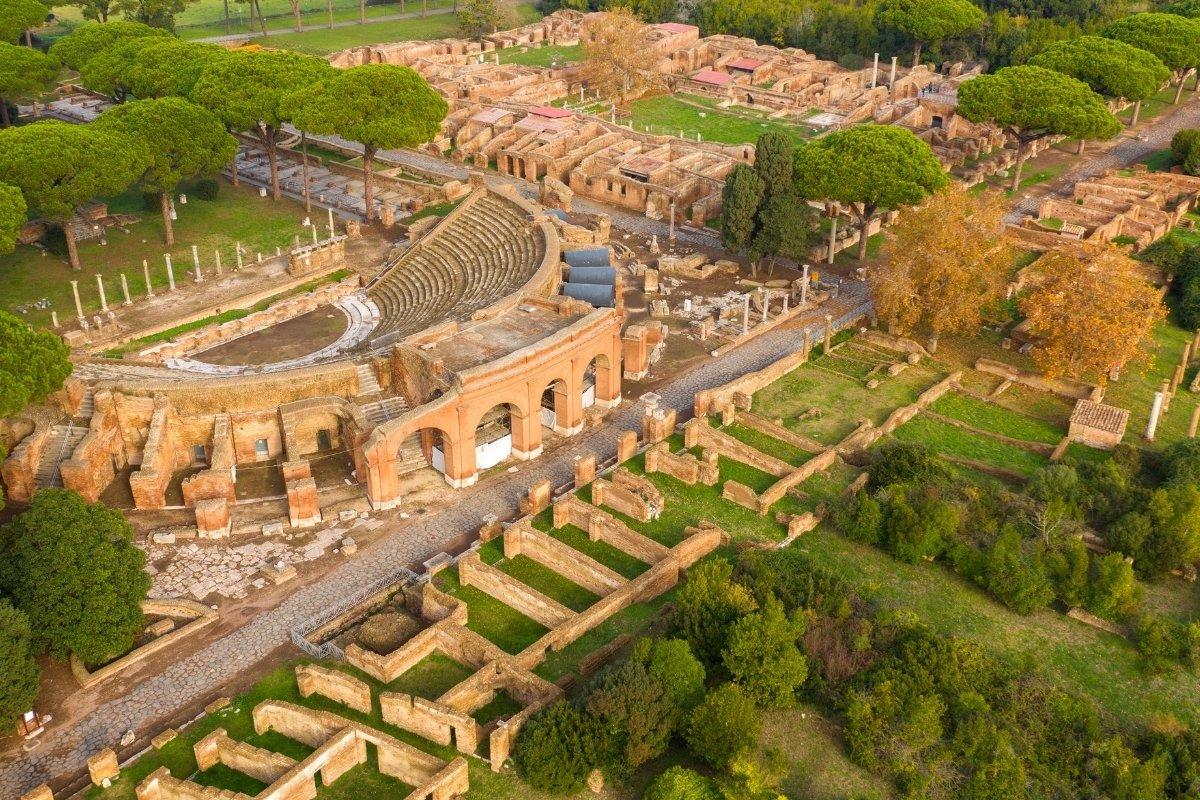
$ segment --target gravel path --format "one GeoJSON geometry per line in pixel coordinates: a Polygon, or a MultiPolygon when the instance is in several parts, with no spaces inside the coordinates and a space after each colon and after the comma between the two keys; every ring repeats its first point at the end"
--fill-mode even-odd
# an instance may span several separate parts
{"type": "MultiPolygon", "coordinates": [[[[291,630],[332,607],[340,607],[357,588],[438,554],[452,541],[477,530],[484,515],[509,516],[531,484],[548,477],[556,487],[573,479],[574,456],[591,452],[601,460],[615,456],[617,435],[627,429],[640,429],[643,405],[638,401],[621,407],[605,424],[583,434],[548,457],[524,466],[512,477],[461,493],[463,502],[447,510],[419,519],[388,521],[389,532],[322,578],[302,587],[276,607],[265,611],[242,627],[144,681],[123,696],[107,702],[68,729],[50,729],[40,747],[32,753],[23,753],[0,766],[0,786],[12,797],[37,785],[84,769],[86,758],[105,746],[114,746],[125,731],[132,729],[141,736],[149,732],[146,726],[195,702],[213,698],[223,686],[289,641],[291,630]]],[[[711,360],[661,387],[657,393],[684,418],[690,417],[695,392],[763,367],[801,346],[802,334],[795,326],[771,331],[719,359],[711,360]]],[[[865,288],[860,284],[847,283],[828,311],[838,317],[865,304],[865,288]]],[[[804,321],[818,336],[826,309],[822,308],[804,321]]]]}

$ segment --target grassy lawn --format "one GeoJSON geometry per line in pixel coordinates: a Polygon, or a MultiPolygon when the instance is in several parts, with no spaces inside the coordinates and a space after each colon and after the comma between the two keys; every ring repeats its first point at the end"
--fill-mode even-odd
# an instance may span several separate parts
{"type": "Polygon", "coordinates": [[[757,430],[735,422],[723,428],[724,432],[766,454],[772,456],[795,466],[799,466],[812,458],[813,454],[757,430]]]}
{"type": "Polygon", "coordinates": [[[434,700],[473,674],[473,670],[439,651],[435,651],[424,658],[403,674],[385,687],[387,691],[408,694],[430,700],[434,700]]]}
{"type": "Polygon", "coordinates": [[[553,570],[522,554],[512,559],[503,561],[497,564],[498,569],[548,597],[577,612],[585,610],[599,599],[594,593],[574,583],[553,570]]]}
{"type": "Polygon", "coordinates": [[[800,484],[796,489],[808,496],[800,504],[806,510],[815,510],[820,503],[828,503],[840,497],[857,475],[860,470],[843,462],[839,461],[826,471],[816,473],[800,484]]]}
{"type": "MultiPolygon", "coordinates": [[[[1175,88],[1170,86],[1142,103],[1138,119],[1140,125],[1145,122],[1151,121],[1171,107],[1175,92],[1175,88]]],[[[1129,106],[1116,114],[1117,118],[1127,126],[1132,117],[1133,105],[1129,106]]],[[[1185,90],[1184,101],[1188,97],[1185,90]]]]}
{"type": "Polygon", "coordinates": [[[564,46],[549,45],[540,47],[526,49],[517,47],[507,48],[499,51],[501,64],[513,64],[548,68],[582,61],[582,45],[564,46]]]}
{"type": "MultiPolygon", "coordinates": [[[[1171,377],[1180,360],[1183,348],[1193,338],[1189,332],[1165,322],[1154,329],[1153,359],[1141,374],[1136,368],[1128,368],[1122,372],[1119,380],[1108,384],[1105,402],[1131,411],[1125,440],[1137,442],[1145,431],[1154,394],[1161,389],[1162,381],[1171,377]]],[[[1196,402],[1190,393],[1181,392],[1174,399],[1168,412],[1160,417],[1155,441],[1163,445],[1186,438],[1191,414],[1196,402]]],[[[1183,385],[1185,389],[1193,373],[1189,370],[1183,385]]]]}
{"type": "Polygon", "coordinates": [[[488,639],[507,652],[515,655],[534,642],[547,632],[547,628],[475,587],[462,586],[456,575],[446,569],[436,576],[435,581],[438,588],[467,603],[469,609],[467,627],[488,639]]]}
{"type": "MultiPolygon", "coordinates": [[[[167,286],[161,216],[157,208],[146,211],[139,192],[133,191],[108,200],[110,212],[136,214],[142,219],[125,229],[110,228],[106,245],[95,239],[78,245],[82,271],[72,271],[66,259],[29,246],[19,246],[13,253],[0,257],[0,306],[34,325],[50,326],[51,310],[58,312],[60,324],[66,325],[76,318],[69,280],[77,280],[85,313],[99,313],[100,303],[95,274],[103,274],[110,307],[122,303],[119,275],[125,273],[134,301],[145,297],[146,290],[140,262],[147,259],[156,293],[167,286]],[[44,299],[49,301],[49,309],[32,308],[32,304],[44,299]]],[[[252,260],[256,252],[274,255],[275,247],[289,247],[296,235],[309,235],[300,223],[306,217],[301,204],[285,199],[276,203],[258,196],[257,191],[244,186],[235,189],[222,181],[218,200],[209,203],[190,196],[187,205],[177,204],[178,217],[174,225],[176,244],[170,251],[178,284],[184,285],[192,280],[188,275],[192,262],[191,245],[197,245],[203,267],[212,269],[215,250],[220,250],[223,268],[230,269],[236,264],[235,245],[240,241],[252,260]]]]}
{"type": "MultiPolygon", "coordinates": [[[[385,21],[334,29],[316,28],[300,33],[279,34],[253,40],[262,46],[286,49],[321,56],[355,46],[410,40],[424,40],[455,37],[459,35],[459,26],[455,14],[436,14],[423,19],[417,18],[385,21]]],[[[518,24],[526,24],[537,20],[541,16],[531,4],[523,2],[517,6],[518,24]]]]}
{"type": "Polygon", "coordinates": [[[756,413],[771,419],[782,419],[784,425],[794,431],[827,445],[836,443],[854,430],[860,419],[867,419],[876,424],[881,424],[893,410],[914,401],[920,393],[944,377],[925,365],[909,368],[895,377],[883,378],[877,389],[867,389],[861,381],[828,372],[818,368],[826,362],[826,357],[822,356],[786,375],[756,394],[753,399],[753,408],[756,413]],[[804,419],[798,418],[811,410],[817,411],[804,419]]]}
{"type": "Polygon", "coordinates": [[[779,478],[756,468],[722,455],[718,457],[719,477],[719,485],[731,480],[749,487],[757,493],[761,493],[777,482],[779,478]]]}
{"type": "Polygon", "coordinates": [[[813,130],[804,126],[769,119],[764,115],[749,109],[736,108],[722,109],[712,100],[692,95],[665,95],[633,101],[630,105],[631,121],[635,129],[660,134],[678,135],[683,132],[684,138],[695,139],[697,132],[704,140],[729,144],[754,143],[762,133],[771,131],[784,133],[798,144],[813,135],[813,130]]]}
{"type": "Polygon", "coordinates": [[[918,416],[894,432],[894,437],[902,441],[915,442],[929,445],[937,452],[952,459],[959,458],[1009,470],[1029,478],[1049,461],[1041,456],[997,440],[978,435],[925,416],[918,416]]]}
{"type": "Polygon", "coordinates": [[[942,415],[968,424],[978,429],[1025,441],[1049,444],[1057,444],[1065,434],[1065,430],[1042,420],[1023,415],[985,401],[957,393],[948,393],[932,405],[931,410],[942,415]]]}
{"type": "Polygon", "coordinates": [[[1181,669],[1160,676],[1143,673],[1140,656],[1129,642],[1047,610],[1025,618],[1010,611],[940,564],[903,565],[878,549],[847,541],[823,527],[801,538],[795,545],[843,577],[866,600],[914,611],[923,621],[940,632],[972,639],[996,654],[1039,664],[1049,677],[1067,689],[1088,694],[1119,726],[1132,721],[1146,723],[1155,713],[1171,714],[1190,723],[1200,720],[1200,677],[1181,669]]]}
{"type": "Polygon", "coordinates": [[[503,690],[496,692],[492,700],[475,711],[472,716],[479,725],[486,725],[493,721],[503,717],[509,717],[520,711],[523,707],[520,703],[503,690]]]}
{"type": "Polygon", "coordinates": [[[760,744],[766,748],[777,748],[788,758],[789,770],[780,787],[786,797],[808,800],[842,800],[853,797],[874,798],[881,800],[894,797],[894,790],[889,783],[852,763],[847,756],[836,727],[811,707],[801,706],[797,708],[767,711],[763,716],[764,723],[760,744]]]}

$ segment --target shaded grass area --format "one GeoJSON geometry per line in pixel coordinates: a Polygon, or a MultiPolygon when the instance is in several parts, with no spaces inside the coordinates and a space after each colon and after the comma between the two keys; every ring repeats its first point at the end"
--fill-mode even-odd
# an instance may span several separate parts
{"type": "Polygon", "coordinates": [[[1143,672],[1140,655],[1128,641],[1090,627],[1049,609],[1024,617],[1010,611],[940,564],[905,565],[876,548],[847,541],[822,526],[794,544],[847,581],[865,599],[888,606],[912,610],[926,623],[942,633],[970,638],[1000,656],[1038,664],[1049,678],[1070,691],[1085,693],[1094,699],[1105,714],[1122,727],[1132,721],[1147,722],[1153,715],[1168,713],[1189,722],[1200,720],[1200,707],[1196,699],[1200,690],[1200,677],[1184,670],[1154,676],[1143,672]]]}
{"type": "Polygon", "coordinates": [[[800,466],[812,458],[813,454],[799,448],[795,446],[750,427],[735,422],[723,428],[724,432],[766,454],[772,456],[795,466],[800,466]]]}
{"type": "MultiPolygon", "coordinates": [[[[459,23],[455,14],[437,14],[423,19],[419,18],[392,20],[332,29],[314,29],[299,33],[278,34],[254,39],[255,43],[268,47],[287,49],[314,55],[323,56],[333,52],[361,45],[411,40],[424,40],[455,37],[459,35],[459,23]]],[[[541,16],[531,4],[523,2],[517,5],[517,25],[526,24],[537,20],[541,16]]]]}
{"type": "Polygon", "coordinates": [[[821,503],[829,503],[840,497],[857,475],[859,470],[843,462],[839,461],[825,471],[816,473],[797,486],[797,490],[808,496],[800,502],[802,509],[812,511],[821,503]]]}
{"type": "Polygon", "coordinates": [[[880,800],[896,796],[893,787],[885,780],[852,763],[847,756],[836,727],[810,706],[768,711],[763,716],[763,729],[759,742],[765,748],[777,748],[786,756],[789,770],[779,786],[786,797],[808,800],[843,800],[847,798],[873,798],[880,800]]]}
{"type": "Polygon", "coordinates": [[[895,377],[884,378],[876,389],[868,389],[860,381],[821,370],[825,357],[821,356],[789,373],[754,395],[753,401],[755,412],[772,419],[781,419],[787,428],[827,445],[836,443],[854,430],[860,417],[879,425],[897,407],[913,402],[920,393],[945,376],[924,365],[909,368],[895,377]],[[803,419],[799,418],[811,411],[815,412],[803,419]]]}
{"type": "Polygon", "coordinates": [[[918,416],[894,432],[894,437],[902,441],[926,444],[942,455],[952,458],[961,458],[1012,471],[1028,477],[1049,462],[1046,458],[1000,441],[966,431],[943,422],[924,416],[918,416]]]}
{"type": "MultiPolygon", "coordinates": [[[[168,282],[159,209],[145,210],[140,193],[133,190],[115,198],[106,198],[111,213],[137,214],[141,220],[125,228],[109,228],[105,245],[96,240],[78,243],[82,271],[72,271],[64,255],[47,254],[32,245],[21,245],[8,255],[0,256],[0,308],[9,310],[32,325],[50,327],[52,311],[56,311],[63,326],[76,319],[70,281],[77,280],[85,314],[99,313],[100,301],[94,274],[103,275],[109,304],[121,302],[119,275],[125,273],[134,302],[146,297],[146,287],[140,263],[146,259],[156,293],[166,290],[168,282]],[[33,304],[44,299],[50,303],[47,309],[32,308],[33,304]]],[[[256,252],[273,253],[276,247],[289,247],[295,235],[307,233],[300,224],[305,215],[301,204],[285,199],[275,202],[260,197],[246,185],[235,189],[222,181],[217,201],[201,201],[189,192],[190,202],[177,206],[178,218],[174,224],[176,245],[170,249],[178,283],[190,280],[186,274],[192,262],[191,245],[197,245],[203,266],[211,270],[218,249],[226,269],[236,264],[235,245],[240,241],[252,260],[256,252]]]]}
{"type": "Polygon", "coordinates": [[[1057,444],[1065,434],[1065,430],[1042,420],[1027,416],[982,400],[956,393],[948,393],[932,404],[931,411],[958,420],[978,429],[1020,440],[1048,444],[1057,444]]]}
{"type": "Polygon", "coordinates": [[[750,109],[734,108],[722,109],[712,100],[694,95],[666,95],[638,100],[629,104],[632,125],[638,131],[648,130],[653,133],[679,135],[682,130],[685,138],[694,140],[697,133],[706,141],[734,144],[754,143],[763,132],[781,132],[798,145],[814,134],[815,130],[806,126],[770,120],[765,115],[750,109]]]}
{"type": "Polygon", "coordinates": [[[779,478],[756,468],[722,455],[718,457],[719,475],[720,480],[718,486],[726,481],[735,481],[751,488],[757,493],[761,493],[777,482],[779,478]]]}
{"type": "Polygon", "coordinates": [[[498,569],[548,597],[577,612],[585,610],[599,599],[597,595],[573,582],[545,566],[522,554],[512,559],[501,562],[497,565],[498,569]]]}
{"type": "Polygon", "coordinates": [[[447,691],[473,674],[474,670],[439,651],[434,651],[420,661],[385,687],[387,691],[409,694],[431,700],[435,700],[447,691]]]}
{"type": "Polygon", "coordinates": [[[507,692],[501,690],[496,692],[492,700],[475,711],[472,716],[479,725],[486,725],[497,719],[510,717],[520,711],[523,707],[519,702],[510,696],[507,692]]]}
{"type": "MultiPolygon", "coordinates": [[[[1130,413],[1126,439],[1133,440],[1145,431],[1154,394],[1161,389],[1163,380],[1172,378],[1175,366],[1180,363],[1183,349],[1193,336],[1190,332],[1169,323],[1161,323],[1154,329],[1152,358],[1144,370],[1128,368],[1122,372],[1119,380],[1108,382],[1105,403],[1128,409],[1130,413]]],[[[1189,394],[1181,393],[1171,404],[1169,411],[1160,417],[1155,442],[1161,446],[1186,438],[1191,415],[1197,403],[1189,394]]],[[[1191,381],[1193,372],[1189,370],[1184,381],[1184,387],[1191,381]]]]}
{"type": "Polygon", "coordinates": [[[448,570],[444,570],[435,577],[435,586],[466,603],[469,609],[467,627],[488,639],[507,652],[515,655],[537,640],[548,631],[546,627],[522,614],[516,610],[474,587],[462,586],[457,577],[448,570]]]}

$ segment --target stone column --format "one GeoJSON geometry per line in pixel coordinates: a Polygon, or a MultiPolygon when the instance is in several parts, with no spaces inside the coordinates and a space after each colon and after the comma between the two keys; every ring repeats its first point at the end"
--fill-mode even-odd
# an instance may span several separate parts
{"type": "Polygon", "coordinates": [[[105,290],[101,273],[95,275],[98,286],[102,312],[106,312],[109,310],[107,302],[105,290]]]}
{"type": "Polygon", "coordinates": [[[763,305],[762,312],[762,323],[765,324],[768,320],[769,303],[771,295],[766,289],[762,289],[762,301],[763,305]]]}
{"type": "Polygon", "coordinates": [[[807,327],[803,332],[803,346],[802,351],[805,355],[807,357],[811,350],[811,332],[807,327]]]}
{"type": "Polygon", "coordinates": [[[318,234],[317,225],[314,223],[311,227],[312,238],[312,242],[314,246],[318,244],[318,234]]]}
{"type": "Polygon", "coordinates": [[[196,283],[200,283],[203,282],[203,278],[201,270],[200,260],[198,254],[198,247],[195,245],[192,246],[192,252],[195,272],[194,277],[196,283]]]}
{"type": "Polygon", "coordinates": [[[78,289],[78,280],[71,280],[70,282],[73,294],[74,301],[78,319],[84,320],[84,316],[78,289]]]}
{"type": "Polygon", "coordinates": [[[801,294],[800,300],[801,306],[805,306],[807,303],[807,294],[810,281],[809,278],[809,270],[810,268],[808,264],[804,264],[802,273],[801,294]]]}
{"type": "Polygon", "coordinates": [[[327,209],[328,213],[328,225],[330,233],[330,237],[332,238],[336,235],[335,228],[334,217],[333,213],[332,208],[327,209]]]}
{"type": "Polygon", "coordinates": [[[132,304],[126,276],[124,273],[120,273],[120,280],[122,291],[124,298],[124,305],[128,306],[132,304]]]}
{"type": "Polygon", "coordinates": [[[790,293],[786,291],[783,295],[783,301],[782,314],[785,315],[788,313],[789,301],[790,293]]]}
{"type": "Polygon", "coordinates": [[[237,242],[235,248],[237,270],[240,271],[243,265],[243,261],[242,248],[240,242],[237,242]]]}
{"type": "Polygon", "coordinates": [[[749,319],[750,297],[748,293],[743,297],[744,301],[742,327],[742,334],[747,335],[749,328],[749,319]]]}
{"type": "Polygon", "coordinates": [[[1198,427],[1200,427],[1200,404],[1197,404],[1193,412],[1190,422],[1188,435],[1190,439],[1196,437],[1198,427]]]}
{"type": "Polygon", "coordinates": [[[876,88],[877,82],[879,63],[879,54],[877,51],[874,55],[871,84],[872,89],[876,88]]]}
{"type": "Polygon", "coordinates": [[[1150,441],[1154,440],[1164,400],[1164,396],[1162,392],[1156,392],[1153,399],[1148,422],[1145,434],[1145,438],[1150,441]]]}
{"type": "Polygon", "coordinates": [[[1170,406],[1170,402],[1172,398],[1172,391],[1169,379],[1164,379],[1160,391],[1163,396],[1162,413],[1168,413],[1170,406]]]}
{"type": "Polygon", "coordinates": [[[829,242],[828,241],[827,263],[832,264],[834,261],[836,253],[836,242],[838,219],[838,215],[834,214],[830,219],[831,224],[829,242]]]}
{"type": "Polygon", "coordinates": [[[152,288],[152,283],[147,260],[143,259],[143,271],[147,295],[148,298],[153,298],[155,295],[152,288]]]}
{"type": "Polygon", "coordinates": [[[222,272],[221,258],[219,249],[214,249],[215,263],[215,270],[217,275],[220,276],[222,272]]]}
{"type": "Polygon", "coordinates": [[[176,288],[172,262],[170,254],[164,254],[164,257],[167,269],[169,287],[169,291],[174,292],[176,288]]]}
{"type": "Polygon", "coordinates": [[[829,354],[832,343],[832,315],[826,314],[824,318],[824,353],[829,354]]]}
{"type": "Polygon", "coordinates": [[[888,86],[890,92],[894,92],[894,84],[896,79],[897,65],[897,57],[893,55],[891,62],[891,72],[888,86]]]}

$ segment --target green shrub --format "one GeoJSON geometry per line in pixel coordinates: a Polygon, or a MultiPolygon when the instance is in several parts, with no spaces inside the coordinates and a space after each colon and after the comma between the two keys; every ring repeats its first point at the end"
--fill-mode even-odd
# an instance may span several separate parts
{"type": "Polygon", "coordinates": [[[1089,588],[1090,556],[1082,540],[1073,539],[1058,551],[1050,554],[1047,558],[1048,570],[1054,581],[1056,594],[1067,606],[1074,608],[1086,606],[1089,588]]]}
{"type": "Polygon", "coordinates": [[[1120,553],[1111,553],[1093,559],[1092,572],[1087,609],[1100,616],[1112,619],[1120,619],[1136,612],[1141,605],[1142,595],[1141,588],[1137,583],[1132,567],[1120,553]]]}
{"type": "Polygon", "coordinates": [[[203,201],[214,201],[218,199],[220,188],[220,184],[216,179],[208,178],[204,178],[196,181],[192,189],[194,196],[203,201]]]}
{"type": "Polygon", "coordinates": [[[958,527],[958,514],[955,508],[947,502],[933,497],[923,497],[912,503],[902,495],[898,495],[889,503],[884,524],[884,540],[886,549],[895,558],[906,563],[914,563],[939,556],[958,527]]]}
{"type": "Polygon", "coordinates": [[[141,194],[142,200],[142,206],[147,212],[151,212],[157,214],[161,214],[161,198],[158,192],[143,191],[141,194]]]}
{"type": "Polygon", "coordinates": [[[607,760],[610,746],[601,723],[563,699],[534,716],[520,729],[513,750],[513,759],[520,776],[535,789],[555,794],[568,795],[579,793],[584,787],[588,774],[607,760]]]}
{"type": "Polygon", "coordinates": [[[722,800],[711,780],[692,770],[679,766],[674,766],[657,776],[647,788],[643,796],[643,800],[722,800]]]}
{"type": "Polygon", "coordinates": [[[733,625],[723,657],[724,664],[735,681],[759,707],[787,707],[794,701],[795,693],[807,678],[808,668],[806,659],[797,646],[797,641],[803,633],[803,623],[788,618],[780,602],[773,597],[768,597],[761,610],[744,616],[733,625]]]}
{"type": "Polygon", "coordinates": [[[613,744],[617,760],[614,766],[620,771],[632,770],[663,753],[680,720],[680,710],[673,696],[659,679],[651,675],[643,664],[631,660],[605,671],[598,679],[585,700],[585,711],[602,723],[613,744]]]}
{"type": "Polygon", "coordinates": [[[951,474],[947,465],[932,448],[923,444],[891,441],[878,448],[868,469],[871,485],[875,487],[885,487],[900,483],[926,486],[943,482],[949,478],[951,474]]]}
{"type": "Polygon", "coordinates": [[[849,539],[868,544],[878,544],[882,533],[883,523],[883,512],[879,503],[865,491],[861,491],[839,502],[834,512],[833,520],[835,527],[849,539]]]}
{"type": "Polygon", "coordinates": [[[1144,614],[1139,620],[1137,634],[1137,648],[1145,660],[1147,668],[1153,672],[1163,672],[1183,658],[1187,642],[1187,630],[1185,625],[1160,615],[1144,614]]]}
{"type": "Polygon", "coordinates": [[[704,701],[693,711],[685,731],[685,740],[692,752],[715,769],[725,769],[737,754],[746,748],[755,745],[761,732],[761,718],[752,700],[735,684],[724,684],[708,693],[704,701]]]}
{"type": "Polygon", "coordinates": [[[706,673],[704,667],[692,653],[686,641],[678,639],[654,639],[644,638],[636,642],[631,655],[632,660],[644,665],[648,673],[662,683],[679,707],[686,710],[694,708],[704,698],[706,673]]]}
{"type": "Polygon", "coordinates": [[[985,584],[988,590],[1008,607],[1020,614],[1028,615],[1047,606],[1054,596],[1054,592],[1039,558],[1024,552],[1020,535],[1014,527],[1008,525],[989,550],[984,570],[985,584]]]}
{"type": "Polygon", "coordinates": [[[1182,167],[1184,172],[1190,175],[1200,175],[1200,129],[1183,129],[1174,135],[1171,142],[1171,150],[1176,160],[1182,167]]]}
{"type": "Polygon", "coordinates": [[[740,555],[735,571],[735,581],[748,588],[761,605],[770,595],[782,602],[786,611],[808,610],[839,617],[847,616],[849,612],[848,603],[850,591],[845,581],[825,567],[816,563],[810,555],[797,548],[791,547],[777,550],[748,550],[740,555]]]}
{"type": "Polygon", "coordinates": [[[676,598],[675,625],[691,647],[691,652],[705,664],[710,666],[719,663],[720,655],[725,646],[729,627],[736,619],[756,609],[757,605],[747,589],[731,581],[732,567],[725,559],[715,558],[695,565],[687,573],[676,598]]]}

